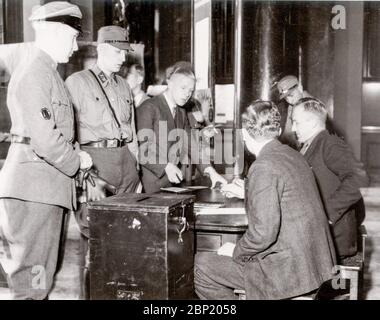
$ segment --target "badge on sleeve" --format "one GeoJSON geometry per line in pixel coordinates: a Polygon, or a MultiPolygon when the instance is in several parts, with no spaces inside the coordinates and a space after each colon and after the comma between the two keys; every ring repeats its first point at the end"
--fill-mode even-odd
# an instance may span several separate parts
{"type": "Polygon", "coordinates": [[[44,119],[46,120],[50,120],[51,118],[51,113],[48,108],[42,108],[41,110],[41,114],[44,119]]]}

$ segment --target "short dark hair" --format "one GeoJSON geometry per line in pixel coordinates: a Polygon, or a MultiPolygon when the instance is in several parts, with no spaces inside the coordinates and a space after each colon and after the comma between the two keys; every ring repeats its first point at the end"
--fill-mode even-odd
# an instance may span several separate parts
{"type": "Polygon", "coordinates": [[[195,75],[190,62],[184,61],[178,61],[173,65],[167,68],[166,71],[166,79],[170,79],[174,74],[181,74],[189,77],[195,79],[195,75]]]}
{"type": "Polygon", "coordinates": [[[131,73],[134,68],[138,74],[142,77],[144,78],[145,76],[145,71],[144,67],[140,64],[138,63],[134,63],[136,64],[130,64],[132,65],[128,66],[127,71],[127,75],[129,75],[131,73]]]}
{"type": "Polygon", "coordinates": [[[249,105],[246,110],[242,115],[242,127],[247,130],[250,135],[255,138],[261,137],[269,139],[278,137],[280,134],[280,123],[281,117],[279,111],[277,107],[273,102],[269,101],[256,100],[249,105]]]}
{"type": "Polygon", "coordinates": [[[293,107],[293,111],[297,106],[302,106],[305,111],[308,112],[312,113],[321,119],[321,120],[326,121],[327,117],[328,114],[327,109],[324,103],[318,99],[310,97],[305,97],[307,98],[301,98],[293,107]]]}

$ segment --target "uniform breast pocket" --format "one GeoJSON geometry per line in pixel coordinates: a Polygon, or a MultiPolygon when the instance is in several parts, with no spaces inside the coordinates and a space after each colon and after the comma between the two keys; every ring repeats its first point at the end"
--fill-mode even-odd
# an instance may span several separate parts
{"type": "Polygon", "coordinates": [[[124,123],[130,123],[131,121],[132,112],[133,104],[132,100],[129,97],[123,96],[120,99],[120,104],[122,117],[121,121],[124,123]]]}
{"type": "Polygon", "coordinates": [[[70,103],[66,101],[61,101],[57,100],[52,102],[52,107],[54,115],[54,119],[57,125],[57,126],[61,126],[66,122],[72,122],[73,118],[73,112],[72,107],[70,103]]]}
{"type": "Polygon", "coordinates": [[[108,102],[104,97],[92,94],[84,94],[84,100],[80,107],[79,122],[85,123],[89,125],[95,125],[95,126],[104,124],[110,122],[111,120],[110,112],[108,110],[108,102]]]}
{"type": "Polygon", "coordinates": [[[61,101],[57,100],[52,102],[52,106],[56,128],[60,130],[65,137],[69,140],[71,139],[73,134],[74,120],[74,116],[72,106],[69,101],[61,101]]]}

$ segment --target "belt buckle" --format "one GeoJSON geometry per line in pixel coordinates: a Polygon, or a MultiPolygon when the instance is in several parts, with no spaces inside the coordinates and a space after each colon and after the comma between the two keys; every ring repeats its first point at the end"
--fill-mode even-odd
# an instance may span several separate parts
{"type": "Polygon", "coordinates": [[[109,144],[108,147],[115,148],[121,147],[121,140],[117,139],[112,139],[114,140],[109,140],[109,144]]]}
{"type": "Polygon", "coordinates": [[[108,140],[108,142],[107,147],[112,148],[118,147],[117,146],[117,140],[115,139],[111,140],[108,140]]]}

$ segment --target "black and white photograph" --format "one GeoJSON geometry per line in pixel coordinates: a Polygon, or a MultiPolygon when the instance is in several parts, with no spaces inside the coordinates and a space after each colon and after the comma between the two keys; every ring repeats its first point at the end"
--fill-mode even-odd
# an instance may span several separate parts
{"type": "Polygon", "coordinates": [[[0,0],[0,300],[140,300],[138,315],[145,318],[220,315],[227,319],[237,318],[246,300],[380,300],[380,1],[160,0],[0,0]]]}

